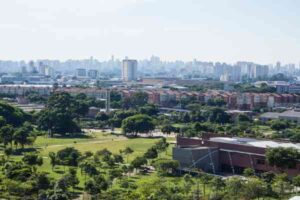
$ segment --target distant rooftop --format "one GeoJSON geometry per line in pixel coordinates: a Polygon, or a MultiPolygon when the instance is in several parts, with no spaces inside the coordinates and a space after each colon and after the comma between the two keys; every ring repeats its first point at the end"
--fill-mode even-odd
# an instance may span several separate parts
{"type": "Polygon", "coordinates": [[[226,113],[242,113],[240,114],[252,113],[252,111],[236,110],[227,110],[226,113]]]}
{"type": "Polygon", "coordinates": [[[233,144],[247,145],[255,147],[266,148],[270,147],[271,148],[282,147],[286,148],[288,147],[292,147],[298,149],[300,152],[300,144],[288,143],[279,142],[267,140],[260,140],[249,138],[243,138],[235,137],[231,138],[225,137],[214,137],[210,138],[210,141],[217,142],[233,144]]]}
{"type": "Polygon", "coordinates": [[[288,110],[281,113],[277,112],[268,112],[264,113],[260,116],[261,118],[278,119],[281,117],[285,118],[288,117],[293,117],[300,118],[300,111],[299,109],[296,109],[292,110],[288,110]]]}
{"type": "Polygon", "coordinates": [[[0,86],[1,87],[21,87],[26,88],[30,87],[28,88],[35,87],[48,87],[52,88],[54,86],[50,84],[49,85],[37,84],[3,84],[1,85],[0,86]]]}

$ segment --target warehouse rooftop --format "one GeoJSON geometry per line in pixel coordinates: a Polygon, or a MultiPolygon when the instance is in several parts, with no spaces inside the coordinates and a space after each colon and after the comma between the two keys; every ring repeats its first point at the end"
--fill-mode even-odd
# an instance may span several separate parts
{"type": "Polygon", "coordinates": [[[266,140],[260,140],[249,138],[243,138],[235,137],[231,138],[225,137],[213,137],[209,139],[209,140],[213,142],[227,143],[231,144],[246,145],[255,147],[266,148],[270,147],[271,148],[282,147],[286,148],[288,147],[292,147],[298,149],[300,152],[300,144],[289,143],[281,142],[266,140]]]}

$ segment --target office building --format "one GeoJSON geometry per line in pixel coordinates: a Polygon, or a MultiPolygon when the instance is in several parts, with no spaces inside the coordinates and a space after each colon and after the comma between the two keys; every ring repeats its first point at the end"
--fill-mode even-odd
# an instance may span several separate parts
{"type": "Polygon", "coordinates": [[[253,69],[254,78],[263,78],[268,76],[268,74],[269,70],[267,65],[255,65],[253,69]]]}
{"type": "Polygon", "coordinates": [[[76,76],[82,78],[82,77],[86,77],[86,69],[82,68],[78,68],[77,70],[76,68],[76,76]]]}
{"type": "Polygon", "coordinates": [[[96,79],[98,76],[98,71],[94,69],[90,69],[89,71],[88,69],[88,77],[92,79],[96,79]]]}
{"type": "Polygon", "coordinates": [[[27,73],[27,71],[26,66],[22,66],[21,68],[21,72],[23,75],[27,73]]]}
{"type": "Polygon", "coordinates": [[[44,62],[39,62],[38,69],[38,73],[42,75],[45,75],[45,70],[46,66],[42,63],[44,62]]]}
{"type": "Polygon", "coordinates": [[[124,59],[123,61],[122,70],[122,77],[123,81],[136,81],[137,79],[137,60],[124,59]]]}
{"type": "Polygon", "coordinates": [[[43,75],[53,77],[54,75],[54,69],[52,67],[46,66],[45,67],[45,74],[43,75]]]}
{"type": "Polygon", "coordinates": [[[34,61],[30,61],[29,64],[29,73],[33,73],[31,74],[36,73],[37,73],[37,71],[36,67],[34,63],[34,61]]]}

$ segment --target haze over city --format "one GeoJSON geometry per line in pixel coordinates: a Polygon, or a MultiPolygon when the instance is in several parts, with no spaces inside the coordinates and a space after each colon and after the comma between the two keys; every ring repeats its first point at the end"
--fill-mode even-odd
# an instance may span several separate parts
{"type": "Polygon", "coordinates": [[[50,1],[28,0],[2,0],[0,10],[0,30],[1,34],[0,41],[1,46],[0,50],[1,60],[61,59],[60,60],[89,58],[91,56],[101,60],[109,59],[111,54],[119,58],[129,57],[139,59],[147,58],[154,54],[160,56],[162,60],[193,60],[194,58],[205,61],[218,61],[232,63],[243,60],[266,64],[274,63],[279,60],[285,63],[299,63],[300,42],[299,17],[298,13],[300,2],[293,0],[282,1],[236,0],[183,0],[90,0],[86,1],[74,0],[54,0],[50,1]]]}
{"type": "Polygon", "coordinates": [[[215,200],[300,200],[300,19],[299,15],[300,1],[291,0],[42,0],[0,0],[0,200],[32,200],[215,200]]]}

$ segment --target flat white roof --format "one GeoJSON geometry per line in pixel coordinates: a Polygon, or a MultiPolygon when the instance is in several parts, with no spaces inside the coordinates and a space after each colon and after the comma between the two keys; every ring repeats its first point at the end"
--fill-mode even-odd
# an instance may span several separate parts
{"type": "Polygon", "coordinates": [[[51,88],[54,86],[52,85],[48,84],[50,85],[38,84],[2,84],[4,85],[0,85],[0,87],[25,87],[23,88],[27,87],[25,88],[30,87],[44,87],[51,88]]]}
{"type": "Polygon", "coordinates": [[[288,147],[292,147],[298,149],[300,152],[300,144],[288,143],[279,142],[267,140],[260,140],[249,138],[243,138],[235,137],[231,138],[223,137],[214,137],[210,138],[210,141],[234,144],[246,145],[256,147],[266,148],[270,147],[271,148],[282,147],[286,148],[288,147]]]}

